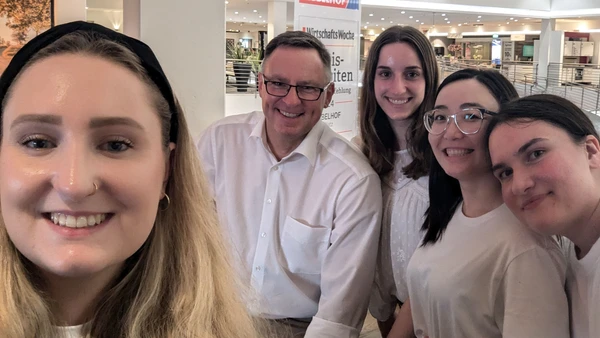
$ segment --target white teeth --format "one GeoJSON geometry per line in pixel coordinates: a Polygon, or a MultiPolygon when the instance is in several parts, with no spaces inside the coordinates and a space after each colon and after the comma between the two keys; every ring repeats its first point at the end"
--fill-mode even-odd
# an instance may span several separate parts
{"type": "Polygon", "coordinates": [[[53,223],[64,227],[75,228],[80,228],[91,227],[99,224],[106,219],[106,214],[100,214],[85,216],[77,216],[67,215],[60,213],[51,213],[50,218],[53,223]]]}
{"type": "Polygon", "coordinates": [[[389,101],[394,104],[404,104],[408,102],[409,101],[408,99],[402,100],[396,100],[389,98],[388,99],[389,101]]]}
{"type": "Polygon", "coordinates": [[[454,156],[463,156],[471,152],[471,150],[463,149],[446,149],[446,154],[451,157],[454,156]]]}
{"type": "Polygon", "coordinates": [[[281,114],[285,116],[286,117],[291,118],[295,118],[301,115],[301,112],[300,114],[296,114],[290,113],[283,111],[279,110],[281,114]]]}

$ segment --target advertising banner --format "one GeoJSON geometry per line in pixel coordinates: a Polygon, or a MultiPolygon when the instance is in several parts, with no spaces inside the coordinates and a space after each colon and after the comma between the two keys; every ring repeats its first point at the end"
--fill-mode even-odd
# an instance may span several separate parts
{"type": "Polygon", "coordinates": [[[323,111],[321,120],[328,124],[332,129],[349,140],[357,134],[358,84],[361,81],[359,71],[360,60],[359,56],[360,48],[360,11],[359,0],[295,0],[295,30],[301,30],[307,32],[321,40],[331,54],[332,80],[335,84],[335,93],[330,106],[323,111]]]}

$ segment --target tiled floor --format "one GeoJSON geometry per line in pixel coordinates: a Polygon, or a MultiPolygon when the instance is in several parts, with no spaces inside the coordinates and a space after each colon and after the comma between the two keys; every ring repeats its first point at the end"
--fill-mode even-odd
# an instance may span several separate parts
{"type": "Polygon", "coordinates": [[[368,314],[364,324],[363,329],[361,333],[360,338],[382,338],[378,328],[377,323],[375,319],[369,315],[368,314]]]}

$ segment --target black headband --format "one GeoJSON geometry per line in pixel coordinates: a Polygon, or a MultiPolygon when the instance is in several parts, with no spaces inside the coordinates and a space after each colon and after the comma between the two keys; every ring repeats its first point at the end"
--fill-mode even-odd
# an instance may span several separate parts
{"type": "Polygon", "coordinates": [[[170,121],[171,125],[169,138],[171,142],[177,142],[178,131],[177,110],[173,93],[170,85],[156,57],[149,46],[138,40],[96,24],[81,21],[77,21],[60,25],[53,27],[34,38],[22,47],[14,56],[9,64],[0,77],[0,103],[3,102],[9,88],[12,83],[22,69],[33,56],[42,49],[66,35],[77,31],[92,32],[105,36],[108,40],[113,41],[122,45],[130,50],[140,58],[141,64],[148,74],[150,78],[156,85],[165,99],[168,103],[171,114],[170,121]]]}

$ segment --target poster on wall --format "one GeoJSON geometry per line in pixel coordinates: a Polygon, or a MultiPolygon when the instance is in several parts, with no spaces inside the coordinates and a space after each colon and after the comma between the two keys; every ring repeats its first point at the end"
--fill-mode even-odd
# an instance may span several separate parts
{"type": "Polygon", "coordinates": [[[295,0],[294,17],[295,30],[301,30],[309,33],[321,40],[331,54],[332,80],[335,84],[335,93],[330,106],[323,111],[321,119],[335,131],[349,140],[357,134],[358,90],[359,75],[360,19],[360,11],[359,0],[295,0]]]}
{"type": "Polygon", "coordinates": [[[0,75],[8,65],[11,59],[24,44],[36,36],[53,26],[53,22],[54,0],[0,0],[0,75]]]}

